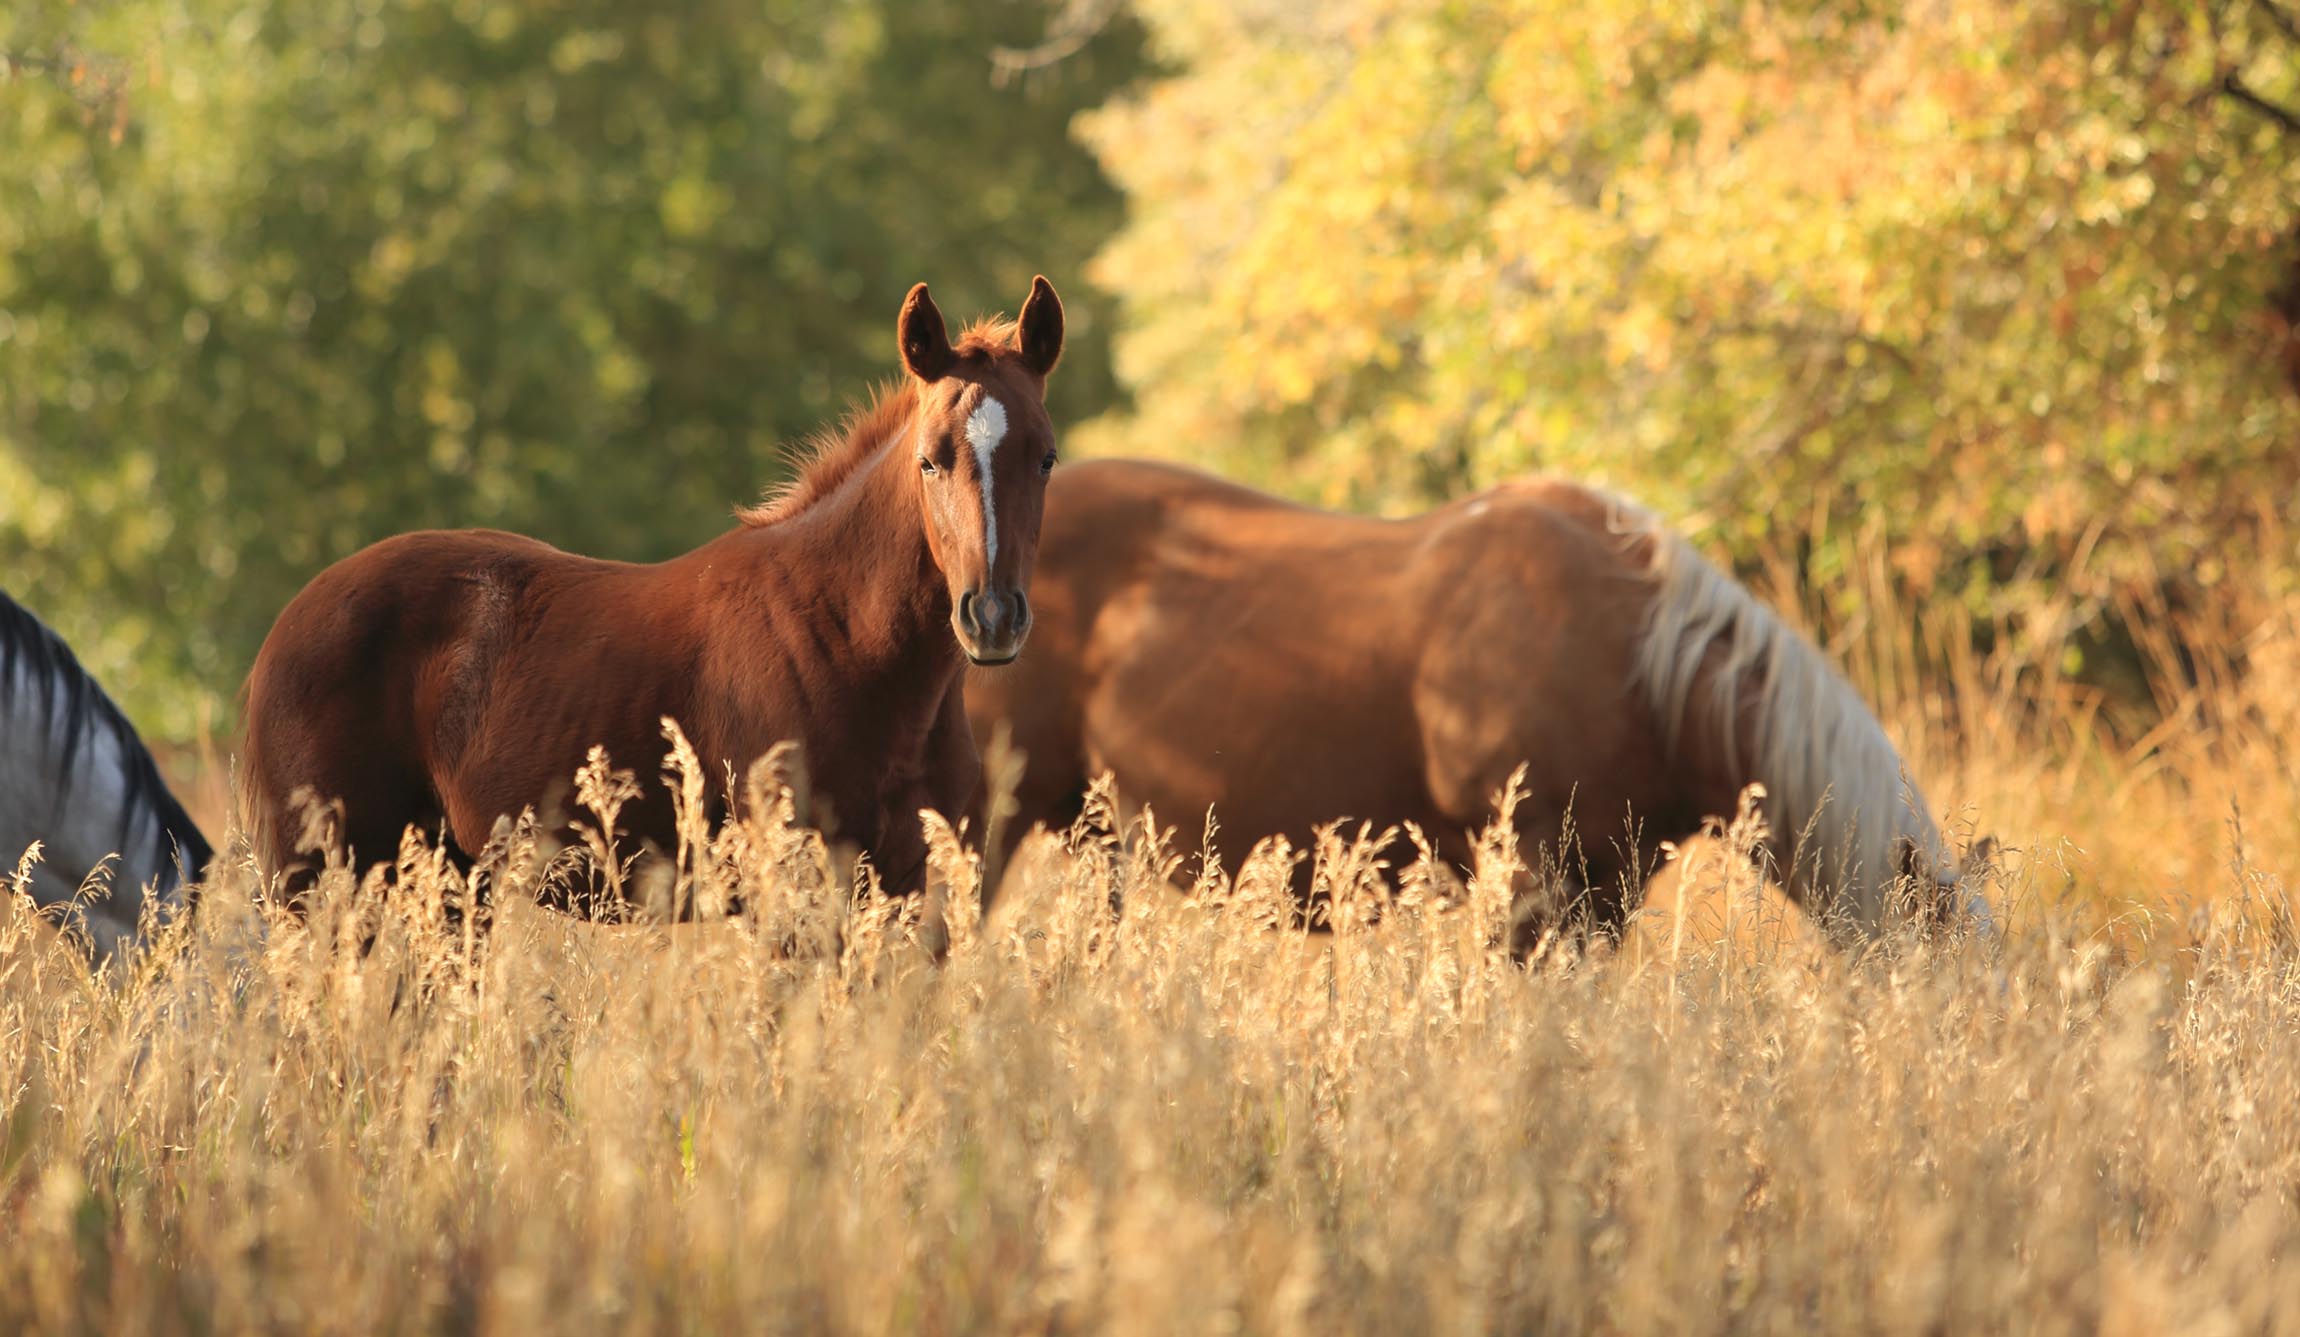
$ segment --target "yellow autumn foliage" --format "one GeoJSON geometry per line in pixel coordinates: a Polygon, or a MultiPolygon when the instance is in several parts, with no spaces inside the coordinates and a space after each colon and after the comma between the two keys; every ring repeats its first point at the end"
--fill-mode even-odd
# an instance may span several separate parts
{"type": "Polygon", "coordinates": [[[2016,621],[2044,589],[2075,592],[2078,612],[2048,634],[2088,644],[2119,633],[2122,608],[2231,610],[2287,586],[2298,452],[2288,313],[2299,167],[2278,98],[2300,98],[2290,26],[2266,6],[1933,3],[1911,7],[1602,0],[1581,4],[1359,0],[1301,8],[1145,0],[1137,7],[1172,72],[1083,120],[1083,134],[1130,197],[1130,224],[1100,255],[1094,276],[1123,300],[1119,369],[1135,406],[1084,433],[1094,448],[1188,458],[1324,504],[1405,510],[1527,469],[1555,470],[1637,491],[1737,555],[1836,563],[1855,532],[1886,539],[1913,594],[1965,598],[1977,617],[2016,621]]]}

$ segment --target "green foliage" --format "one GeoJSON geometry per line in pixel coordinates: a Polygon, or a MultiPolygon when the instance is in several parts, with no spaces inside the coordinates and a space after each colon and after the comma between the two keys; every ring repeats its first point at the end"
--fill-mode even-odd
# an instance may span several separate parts
{"type": "Polygon", "coordinates": [[[1357,0],[1296,10],[1145,0],[1137,8],[1178,71],[1088,119],[1087,133],[1136,210],[1098,270],[1124,299],[1120,368],[1140,410],[1096,429],[1101,448],[1190,455],[1325,503],[1405,508],[1534,467],[1616,483],[1742,556],[1842,564],[1855,534],[1885,538],[1912,592],[1962,600],[1984,621],[2057,607],[2043,637],[2066,637],[2118,609],[2213,603],[2235,578],[2291,568],[2296,458],[2290,293],[2300,180],[2300,133],[2276,109],[2300,104],[2300,32],[2285,11],[2253,3],[1851,4],[1357,0]]]}
{"type": "Polygon", "coordinates": [[[428,524],[498,524],[599,554],[652,558],[694,543],[778,472],[777,445],[823,422],[890,365],[888,324],[904,286],[926,277],[953,314],[1011,306],[1041,268],[1074,299],[1058,419],[1075,425],[1129,393],[1137,406],[1073,435],[1079,446],[1181,456],[1327,503],[1402,509],[1536,467],[1626,487],[1746,560],[1788,556],[1828,581],[1862,540],[1887,539],[1907,592],[2034,635],[2041,660],[2137,613],[2234,605],[2232,586],[2289,590],[2300,471],[2294,317],[2300,314],[2300,19],[2265,0],[1936,5],[1360,0],[1296,7],[1137,0],[1163,79],[1134,86],[1150,55],[1131,17],[1011,85],[994,80],[991,53],[1102,14],[1094,3],[702,0],[671,13],[601,0],[29,0],[0,15],[0,206],[0,554],[9,587],[57,623],[148,724],[176,735],[232,691],[277,607],[319,565],[385,533],[428,524]],[[1123,299],[1119,379],[1079,268],[1099,248],[1095,277],[1123,299]]]}
{"type": "Polygon", "coordinates": [[[925,278],[952,316],[1016,307],[1036,269],[1070,296],[1071,343],[1055,386],[1057,421],[1076,421],[1112,402],[1108,349],[1080,269],[1117,220],[1120,200],[1068,126],[1140,68],[1140,34],[1120,23],[1061,65],[995,86],[990,52],[1039,38],[1050,12],[1031,0],[877,0],[828,6],[785,0],[702,0],[667,8],[605,0],[127,0],[104,8],[42,0],[0,19],[0,50],[26,57],[0,83],[0,553],[8,587],[65,633],[149,729],[178,736],[235,689],[278,607],[324,563],[399,529],[476,524],[513,528],[598,555],[651,559],[694,545],[780,473],[779,446],[824,423],[894,367],[891,328],[904,289],[925,278]]]}

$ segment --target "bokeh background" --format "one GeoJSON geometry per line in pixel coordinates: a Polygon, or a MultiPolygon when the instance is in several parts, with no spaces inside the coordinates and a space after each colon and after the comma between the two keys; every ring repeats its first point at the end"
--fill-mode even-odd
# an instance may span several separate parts
{"type": "Polygon", "coordinates": [[[505,526],[596,554],[648,560],[696,545],[783,471],[781,451],[892,370],[892,316],[907,285],[926,278],[952,318],[1015,307],[1036,270],[1063,287],[1072,331],[1053,406],[1072,451],[1171,455],[1322,504],[1401,512],[1525,470],[1555,470],[1635,492],[1746,573],[1783,572],[1823,625],[1947,610],[1984,649],[2009,642],[2143,737],[2181,674],[2242,660],[2248,636],[2292,601],[2300,433],[2300,10],[2261,0],[1914,4],[1296,0],[689,0],[15,0],[0,11],[0,579],[68,637],[149,734],[228,736],[236,691],[274,613],[311,573],[370,540],[423,525],[505,526]]]}

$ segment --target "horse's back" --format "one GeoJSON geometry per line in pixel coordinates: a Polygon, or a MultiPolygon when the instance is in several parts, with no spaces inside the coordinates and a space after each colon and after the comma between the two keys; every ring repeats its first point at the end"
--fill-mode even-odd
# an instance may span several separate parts
{"type": "Polygon", "coordinates": [[[251,740],[329,716],[408,712],[422,685],[424,663],[476,633],[499,632],[538,565],[565,556],[541,542],[491,531],[427,531],[398,536],[364,548],[321,571],[284,607],[258,654],[248,687],[251,740]]]}
{"type": "MultiPolygon", "coordinates": [[[[1036,591],[1041,627],[1014,676],[979,693],[977,720],[1011,719],[1024,748],[1073,774],[1112,768],[1130,797],[1151,801],[1167,819],[1193,820],[1207,805],[1243,841],[1344,816],[1383,822],[1410,820],[1441,831],[1479,820],[1491,793],[1522,760],[1549,776],[1583,770],[1540,763],[1558,758],[1626,760],[1652,743],[1644,712],[1625,709],[1646,587],[1636,516],[1601,494],[1550,479],[1506,485],[1405,520],[1383,520],[1315,511],[1181,468],[1110,461],[1077,466],[1050,498],[1036,591]]],[[[1542,796],[1561,812],[1572,793],[1542,796]]]]}
{"type": "MultiPolygon", "coordinates": [[[[1348,717],[1356,729],[1400,729],[1395,719],[1375,719],[1359,705],[1368,663],[1381,655],[1385,632],[1335,620],[1321,572],[1348,558],[1354,542],[1382,534],[1379,522],[1342,521],[1362,534],[1337,533],[1333,518],[1178,466],[1095,460],[1062,469],[1050,488],[1032,597],[1036,615],[1032,639],[1014,668],[969,678],[969,706],[985,739],[1003,721],[1027,756],[1024,810],[1055,821],[1083,775],[1106,767],[1118,770],[1130,798],[1149,799],[1168,818],[1189,821],[1218,804],[1225,821],[1253,822],[1252,806],[1295,785],[1290,769],[1345,767],[1354,744],[1328,730],[1294,730],[1275,740],[1266,701],[1276,693],[1292,698],[1298,715],[1348,717]]],[[[1381,778],[1352,767],[1352,775],[1380,783],[1381,778]]]]}
{"type": "Polygon", "coordinates": [[[420,531],[380,541],[325,568],[284,607],[257,656],[248,684],[246,722],[249,775],[275,862],[284,864],[295,840],[293,805],[299,793],[379,817],[347,833],[369,858],[388,854],[405,819],[422,821],[440,818],[437,771],[447,762],[461,703],[497,674],[501,650],[527,618],[530,588],[560,567],[587,562],[532,539],[493,530],[420,531]]]}

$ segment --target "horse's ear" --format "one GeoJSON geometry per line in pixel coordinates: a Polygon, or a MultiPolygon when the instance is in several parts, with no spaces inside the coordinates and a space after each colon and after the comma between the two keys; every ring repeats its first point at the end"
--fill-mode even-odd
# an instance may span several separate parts
{"type": "Polygon", "coordinates": [[[1921,885],[1937,883],[1941,880],[1939,868],[1922,843],[1904,833],[1895,837],[1892,847],[1896,867],[1902,876],[1921,885]]]}
{"type": "Polygon", "coordinates": [[[922,381],[932,382],[947,374],[956,359],[942,315],[929,294],[928,285],[922,282],[911,288],[902,307],[898,321],[898,343],[903,364],[910,373],[922,381]]]}
{"type": "Polygon", "coordinates": [[[1035,276],[1031,291],[1022,308],[1018,325],[1018,342],[1025,364],[1039,377],[1044,378],[1053,370],[1061,355],[1064,333],[1064,317],[1060,300],[1050,282],[1042,276],[1035,276]]]}
{"type": "Polygon", "coordinates": [[[1985,875],[1991,871],[1999,843],[1993,835],[1983,835],[1976,839],[1961,858],[1958,865],[1958,877],[1960,881],[1985,875]]]}

